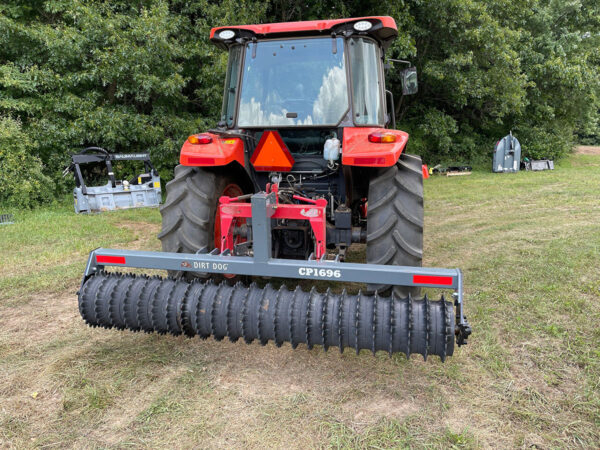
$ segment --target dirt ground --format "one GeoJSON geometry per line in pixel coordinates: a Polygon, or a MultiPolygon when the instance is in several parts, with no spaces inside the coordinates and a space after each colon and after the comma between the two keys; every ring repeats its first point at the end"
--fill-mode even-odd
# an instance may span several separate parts
{"type": "MultiPolygon", "coordinates": [[[[288,416],[286,420],[303,421],[302,408],[294,412],[296,402],[304,407],[309,403],[316,414],[321,407],[324,420],[340,420],[352,429],[360,431],[384,419],[401,420],[421,409],[425,398],[412,394],[405,398],[401,394],[410,386],[419,386],[415,393],[426,387],[421,380],[406,381],[397,376],[377,375],[380,359],[345,354],[299,351],[267,345],[206,341],[89,329],[84,326],[73,304],[73,291],[33,299],[24,306],[2,316],[1,327],[12,339],[3,343],[16,350],[8,358],[28,355],[28,361],[3,368],[0,392],[2,413],[17,412],[5,425],[8,430],[25,426],[33,443],[61,447],[61,432],[73,433],[82,416],[72,423],[65,411],[82,408],[82,415],[90,414],[84,403],[91,401],[103,412],[100,417],[91,415],[69,445],[85,447],[89,444],[121,446],[132,438],[131,431],[143,428],[144,421],[156,414],[169,424],[169,435],[155,435],[155,444],[194,446],[193,441],[182,440],[178,414],[184,403],[190,404],[185,420],[191,428],[202,426],[203,416],[219,423],[218,432],[201,440],[207,447],[227,447],[228,442],[256,448],[266,443],[283,449],[301,437],[300,447],[318,445],[318,437],[300,427],[291,434],[288,430],[266,437],[260,429],[265,415],[276,414],[277,408],[283,407],[288,416]],[[98,380],[100,376],[110,388],[86,391],[87,377],[98,380]],[[173,395],[173,385],[183,381],[187,388],[163,403],[160,398],[173,395]],[[83,402],[75,392],[64,394],[65,383],[76,391],[83,390],[87,398],[83,402]],[[140,367],[130,361],[139,358],[145,360],[150,367],[140,367]],[[104,366],[105,358],[113,361],[109,373],[104,366]],[[123,372],[130,369],[134,372],[122,380],[123,372]],[[128,384],[124,392],[113,384],[128,384]],[[332,404],[339,407],[327,412],[332,404]]],[[[384,359],[383,364],[393,374],[396,364],[384,359]]],[[[145,441],[133,439],[139,445],[145,441]]]]}

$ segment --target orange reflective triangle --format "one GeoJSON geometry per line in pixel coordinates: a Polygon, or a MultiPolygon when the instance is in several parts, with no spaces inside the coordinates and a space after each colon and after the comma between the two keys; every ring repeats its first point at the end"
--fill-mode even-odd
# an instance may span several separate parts
{"type": "Polygon", "coordinates": [[[273,130],[268,131],[264,131],[258,144],[250,160],[254,167],[258,171],[290,171],[294,164],[294,160],[290,152],[278,132],[273,130]]]}

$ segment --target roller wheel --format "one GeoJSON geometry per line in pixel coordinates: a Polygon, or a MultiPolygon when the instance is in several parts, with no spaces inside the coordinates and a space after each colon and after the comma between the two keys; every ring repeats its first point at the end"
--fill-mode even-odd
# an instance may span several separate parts
{"type": "MultiPolygon", "coordinates": [[[[216,173],[197,167],[189,167],[180,165],[175,168],[175,178],[167,184],[167,198],[160,210],[162,217],[162,229],[158,236],[162,243],[162,248],[164,252],[187,253],[194,253],[205,246],[210,250],[217,247],[220,235],[217,202],[222,195],[238,196],[244,193],[241,187],[229,176],[216,173]]],[[[182,276],[189,279],[197,277],[208,278],[208,274],[189,272],[176,272],[170,271],[169,275],[178,278],[182,276]]],[[[240,219],[241,224],[246,219],[240,219]]]]}
{"type": "MultiPolygon", "coordinates": [[[[420,157],[403,153],[396,165],[377,172],[371,179],[369,185],[367,219],[367,263],[384,265],[421,266],[423,249],[423,219],[424,215],[422,162],[420,157]]],[[[412,297],[420,296],[420,288],[412,288],[396,286],[393,293],[404,298],[410,293],[412,297]]],[[[390,290],[390,286],[370,284],[367,289],[372,292],[376,290],[381,293],[390,290]]]]}
{"type": "Polygon", "coordinates": [[[203,339],[213,336],[217,341],[228,337],[233,343],[241,338],[248,343],[256,340],[263,345],[272,340],[277,347],[288,341],[294,349],[301,343],[310,349],[319,344],[324,350],[337,347],[342,353],[346,347],[358,353],[365,348],[375,354],[379,351],[387,352],[391,357],[394,353],[419,354],[425,358],[437,354],[443,361],[454,352],[454,315],[453,304],[442,296],[440,301],[430,301],[426,296],[421,299],[389,297],[362,294],[334,293],[329,290],[321,293],[315,288],[305,291],[298,287],[291,292],[283,285],[278,289],[268,284],[264,287],[252,285],[203,282],[141,277],[100,272],[86,280],[79,294],[80,314],[90,326],[177,335],[198,336],[203,339]]]}

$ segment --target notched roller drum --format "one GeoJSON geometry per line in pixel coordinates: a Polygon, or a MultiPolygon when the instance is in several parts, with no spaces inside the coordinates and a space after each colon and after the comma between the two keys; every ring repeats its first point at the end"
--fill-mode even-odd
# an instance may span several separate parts
{"type": "Polygon", "coordinates": [[[288,341],[294,348],[301,343],[310,348],[318,344],[326,350],[330,347],[338,347],[342,352],[347,346],[358,352],[363,349],[403,354],[437,355],[443,360],[454,353],[454,305],[443,297],[438,301],[430,301],[426,296],[422,299],[386,297],[372,295],[325,292],[320,294],[314,288],[306,292],[297,287],[293,292],[283,286],[277,290],[270,285],[261,288],[254,284],[249,286],[197,281],[193,282],[127,274],[101,273],[89,278],[83,285],[79,295],[79,310],[86,323],[92,326],[179,335],[196,336],[221,340],[228,337],[232,342],[242,338],[248,343],[257,340],[263,345],[272,340],[278,347],[288,341]]]}

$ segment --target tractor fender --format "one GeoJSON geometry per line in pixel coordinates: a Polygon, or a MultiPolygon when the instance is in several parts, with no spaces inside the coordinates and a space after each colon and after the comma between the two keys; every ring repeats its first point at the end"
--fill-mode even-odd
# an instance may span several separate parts
{"type": "Polygon", "coordinates": [[[180,156],[180,164],[184,166],[209,167],[224,166],[236,161],[243,167],[245,166],[244,149],[243,141],[239,138],[225,137],[210,133],[202,133],[212,138],[212,142],[204,144],[193,144],[186,140],[181,149],[180,156]]]}
{"type": "Polygon", "coordinates": [[[407,143],[409,136],[406,132],[399,130],[386,129],[377,127],[345,127],[343,131],[342,158],[342,164],[349,166],[376,167],[392,167],[398,160],[407,143]],[[380,143],[369,142],[369,134],[378,133],[389,133],[396,136],[396,142],[380,143]]]}

